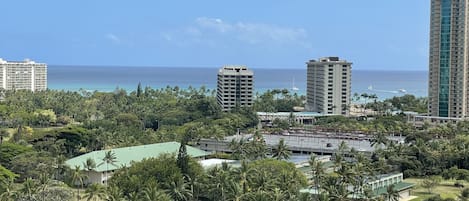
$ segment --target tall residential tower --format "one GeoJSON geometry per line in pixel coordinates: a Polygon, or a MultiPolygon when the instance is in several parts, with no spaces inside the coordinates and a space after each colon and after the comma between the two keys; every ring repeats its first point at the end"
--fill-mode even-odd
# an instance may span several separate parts
{"type": "Polygon", "coordinates": [[[20,90],[22,89],[34,91],[41,91],[47,89],[47,65],[43,63],[36,63],[27,59],[24,61],[6,61],[0,58],[0,88],[7,90],[20,90]]]}
{"type": "Polygon", "coordinates": [[[252,106],[253,102],[253,87],[254,77],[253,72],[244,66],[226,66],[220,69],[219,69],[217,81],[217,102],[221,107],[223,111],[228,111],[237,106],[238,105],[241,107],[248,107],[252,106]]]}
{"type": "Polygon", "coordinates": [[[468,6],[469,0],[431,0],[430,46],[429,59],[429,104],[428,108],[431,116],[450,117],[462,118],[468,116],[468,83],[468,72],[469,68],[468,61],[469,57],[468,38],[468,16],[469,8],[468,6]]]}
{"type": "Polygon", "coordinates": [[[319,61],[313,60],[307,61],[307,97],[306,110],[326,114],[341,114],[345,115],[349,114],[351,86],[351,67],[352,63],[342,60],[337,57],[325,57],[318,60],[319,61]]]}

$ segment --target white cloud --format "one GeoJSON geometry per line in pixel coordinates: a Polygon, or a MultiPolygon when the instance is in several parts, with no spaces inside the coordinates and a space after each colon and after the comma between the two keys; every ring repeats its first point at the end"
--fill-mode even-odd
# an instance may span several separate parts
{"type": "Polygon", "coordinates": [[[231,24],[223,22],[221,19],[215,18],[200,17],[195,20],[195,21],[198,26],[202,28],[211,29],[212,29],[221,33],[232,31],[234,27],[231,24]]]}
{"type": "Polygon", "coordinates": [[[115,34],[109,33],[107,35],[106,33],[106,38],[113,42],[114,43],[119,44],[121,43],[121,39],[117,36],[115,34]]]}
{"type": "Polygon", "coordinates": [[[299,28],[284,27],[270,24],[245,22],[236,22],[230,23],[218,18],[199,17],[195,19],[194,24],[170,33],[166,32],[162,35],[165,40],[169,41],[168,37],[174,40],[178,39],[186,41],[190,37],[194,43],[200,43],[204,41],[213,45],[214,41],[221,38],[224,42],[232,40],[249,44],[266,44],[289,45],[298,45],[306,48],[310,48],[310,44],[306,30],[299,28]]]}

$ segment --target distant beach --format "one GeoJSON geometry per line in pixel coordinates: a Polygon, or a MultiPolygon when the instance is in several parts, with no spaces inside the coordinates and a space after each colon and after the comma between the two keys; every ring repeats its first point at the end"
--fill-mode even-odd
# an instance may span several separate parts
{"type": "MultiPolygon", "coordinates": [[[[216,76],[219,68],[187,67],[124,67],[120,66],[116,67],[110,66],[68,66],[50,65],[48,68],[48,85],[49,89],[76,91],[80,89],[109,92],[114,90],[118,87],[126,90],[130,92],[135,90],[139,82],[144,86],[149,86],[153,88],[163,88],[167,86],[177,86],[181,88],[187,88],[190,86],[197,88],[204,86],[208,89],[216,89],[216,76]]],[[[418,97],[427,96],[428,75],[428,71],[384,71],[362,70],[352,70],[352,93],[375,93],[381,99],[404,95],[406,93],[412,94],[418,97]]],[[[260,69],[252,68],[255,75],[255,91],[261,93],[271,89],[281,89],[285,88],[291,90],[294,86],[299,90],[291,91],[302,95],[306,95],[306,69],[260,69]]]]}

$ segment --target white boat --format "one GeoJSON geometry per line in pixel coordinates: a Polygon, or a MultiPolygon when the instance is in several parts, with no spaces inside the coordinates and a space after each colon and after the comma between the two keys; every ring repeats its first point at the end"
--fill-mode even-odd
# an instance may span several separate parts
{"type": "Polygon", "coordinates": [[[296,87],[295,84],[295,79],[293,78],[292,84],[292,88],[290,88],[294,91],[298,91],[300,89],[296,87]]]}

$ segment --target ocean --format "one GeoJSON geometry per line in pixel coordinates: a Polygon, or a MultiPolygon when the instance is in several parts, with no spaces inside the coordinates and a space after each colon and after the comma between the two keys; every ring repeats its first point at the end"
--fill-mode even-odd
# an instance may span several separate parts
{"type": "MultiPolygon", "coordinates": [[[[76,91],[83,89],[93,91],[102,91],[107,92],[114,91],[117,87],[129,91],[135,91],[139,82],[144,86],[149,86],[153,88],[163,88],[167,86],[178,86],[181,88],[187,88],[190,86],[197,88],[204,86],[208,89],[215,89],[218,68],[190,67],[126,67],[120,66],[116,67],[112,66],[73,66],[51,65],[48,68],[48,85],[49,89],[76,91]]],[[[418,97],[427,97],[428,71],[384,71],[362,70],[352,70],[352,93],[370,93],[375,94],[381,99],[404,95],[405,93],[412,94],[418,97]]],[[[294,86],[299,89],[295,92],[301,95],[306,95],[306,69],[260,69],[253,68],[255,80],[254,83],[256,92],[262,93],[270,89],[290,89],[294,86]]]]}

